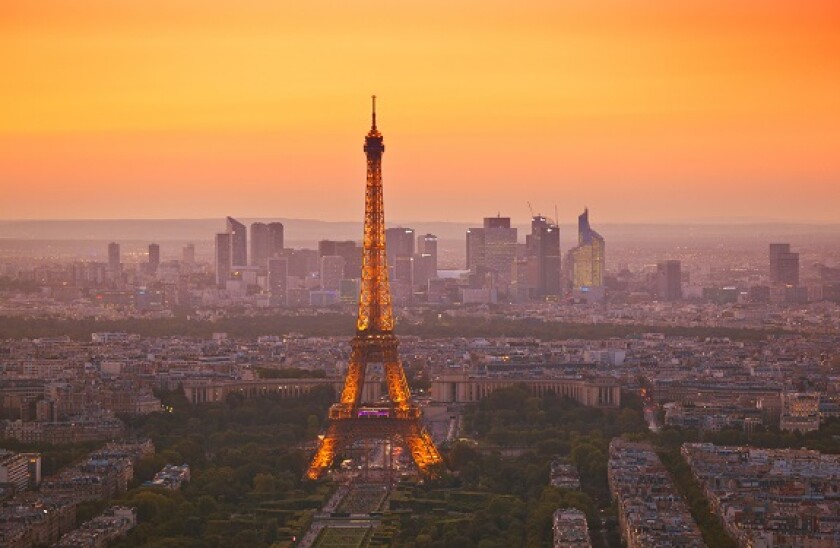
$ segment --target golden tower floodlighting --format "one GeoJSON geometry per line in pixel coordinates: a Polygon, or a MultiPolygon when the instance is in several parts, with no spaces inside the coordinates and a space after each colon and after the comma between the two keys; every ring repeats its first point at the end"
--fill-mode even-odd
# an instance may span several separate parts
{"type": "Polygon", "coordinates": [[[383,136],[376,127],[376,95],[372,99],[371,127],[365,138],[364,150],[367,164],[361,283],[356,332],[351,342],[351,353],[343,389],[338,402],[329,409],[329,424],[307,471],[307,478],[317,479],[330,467],[338,451],[358,441],[369,439],[393,439],[408,449],[417,468],[425,475],[434,475],[442,462],[441,456],[421,421],[421,408],[412,402],[404,370],[398,354],[398,339],[393,333],[394,319],[386,258],[385,225],[381,161],[384,150],[383,136]],[[383,363],[390,402],[373,405],[362,401],[367,367],[371,363],[383,363]]]}

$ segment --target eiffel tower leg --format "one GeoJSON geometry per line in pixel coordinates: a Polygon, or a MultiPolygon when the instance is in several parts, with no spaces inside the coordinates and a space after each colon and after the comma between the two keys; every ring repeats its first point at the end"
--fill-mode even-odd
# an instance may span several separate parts
{"type": "Polygon", "coordinates": [[[313,480],[317,479],[329,468],[333,461],[339,444],[339,438],[338,429],[335,424],[331,424],[328,428],[322,440],[320,440],[318,448],[306,473],[307,478],[313,480]]]}
{"type": "Polygon", "coordinates": [[[410,393],[402,364],[398,361],[389,361],[385,363],[385,372],[389,394],[390,398],[399,410],[407,410],[409,407],[410,393]]]}
{"type": "Polygon", "coordinates": [[[358,405],[361,399],[365,373],[365,361],[363,358],[363,345],[354,340],[352,345],[352,349],[344,386],[341,395],[340,402],[345,405],[358,405]]]}
{"type": "Polygon", "coordinates": [[[443,462],[440,454],[427,431],[418,421],[410,426],[405,439],[414,461],[417,466],[423,474],[434,477],[438,475],[440,466],[443,462]]]}

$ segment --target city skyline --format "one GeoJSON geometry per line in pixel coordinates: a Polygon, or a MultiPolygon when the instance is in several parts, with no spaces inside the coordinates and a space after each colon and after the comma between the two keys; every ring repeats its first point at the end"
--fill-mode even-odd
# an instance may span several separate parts
{"type": "Polygon", "coordinates": [[[319,3],[292,6],[253,0],[233,9],[220,2],[151,2],[129,7],[94,1],[69,7],[57,1],[46,18],[40,6],[17,5],[4,20],[1,44],[7,52],[0,67],[17,77],[0,92],[0,183],[8,192],[0,208],[0,219],[96,218],[161,218],[238,216],[353,220],[364,207],[354,185],[363,176],[354,152],[355,130],[364,119],[358,107],[377,92],[395,152],[387,160],[392,218],[466,221],[514,204],[538,203],[538,210],[571,220],[584,206],[597,210],[602,223],[709,218],[754,218],[784,221],[838,222],[833,206],[840,197],[840,164],[833,153],[838,137],[840,77],[834,67],[840,44],[835,32],[840,10],[835,3],[684,2],[677,7],[658,0],[632,7],[619,2],[464,5],[424,4],[423,10],[358,2],[327,10],[319,3]],[[375,50],[377,68],[367,62],[375,50]]]}
{"type": "Polygon", "coordinates": [[[835,546],[840,542],[840,158],[840,3],[744,0],[570,0],[426,2],[239,0],[48,0],[10,3],[0,18],[0,68],[8,77],[0,95],[0,547],[151,546],[474,548],[589,548],[835,546]]]}

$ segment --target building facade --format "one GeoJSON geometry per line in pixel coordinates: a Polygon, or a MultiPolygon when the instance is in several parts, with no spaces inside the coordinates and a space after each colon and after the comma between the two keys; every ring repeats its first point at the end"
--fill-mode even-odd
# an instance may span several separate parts
{"type": "Polygon", "coordinates": [[[477,377],[464,373],[445,374],[432,380],[431,387],[432,401],[436,403],[476,403],[497,389],[519,385],[525,385],[534,396],[541,397],[552,392],[559,397],[568,397],[586,406],[616,408],[620,406],[621,396],[620,387],[616,379],[606,378],[583,379],[579,378],[536,378],[531,377],[513,378],[499,378],[477,377]]]}

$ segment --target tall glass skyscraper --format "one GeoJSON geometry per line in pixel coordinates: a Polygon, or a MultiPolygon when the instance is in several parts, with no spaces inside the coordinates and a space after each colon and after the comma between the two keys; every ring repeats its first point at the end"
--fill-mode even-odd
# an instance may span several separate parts
{"type": "Polygon", "coordinates": [[[588,208],[578,218],[578,246],[570,250],[567,263],[570,270],[570,278],[572,289],[578,289],[586,287],[602,287],[604,283],[605,259],[605,241],[603,237],[591,228],[589,224],[588,208]]]}
{"type": "Polygon", "coordinates": [[[231,217],[227,217],[226,222],[227,233],[231,235],[231,261],[233,266],[247,266],[247,230],[245,225],[231,217]]]}

